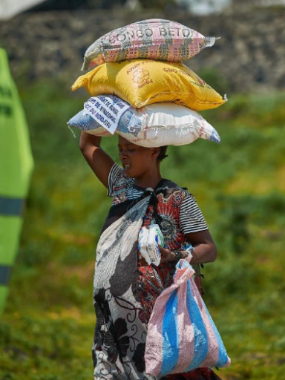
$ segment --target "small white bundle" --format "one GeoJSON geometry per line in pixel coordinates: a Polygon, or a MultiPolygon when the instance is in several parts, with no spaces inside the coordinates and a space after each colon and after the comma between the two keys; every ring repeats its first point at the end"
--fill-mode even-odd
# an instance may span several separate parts
{"type": "Polygon", "coordinates": [[[161,255],[160,251],[159,246],[164,247],[164,239],[161,231],[158,224],[153,224],[148,227],[150,228],[142,227],[139,235],[139,239],[138,246],[139,250],[146,261],[148,265],[153,264],[157,266],[159,265],[161,259],[161,255]]]}

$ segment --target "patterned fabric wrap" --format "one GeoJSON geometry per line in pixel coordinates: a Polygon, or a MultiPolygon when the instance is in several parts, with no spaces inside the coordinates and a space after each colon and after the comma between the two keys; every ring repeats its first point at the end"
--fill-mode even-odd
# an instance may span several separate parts
{"type": "Polygon", "coordinates": [[[180,62],[185,61],[198,54],[201,50],[214,44],[216,39],[215,37],[205,37],[196,31],[176,22],[160,19],[151,19],[140,21],[114,30],[106,34],[94,42],[86,51],[82,68],[83,71],[91,69],[97,65],[107,62],[116,62],[133,59],[142,58],[174,62],[180,62]]]}
{"type": "MultiPolygon", "coordinates": [[[[174,104],[166,103],[158,103],[139,109],[131,108],[124,112],[119,121],[116,132],[118,134],[135,144],[147,147],[152,147],[168,145],[183,145],[193,143],[196,139],[201,138],[220,143],[220,137],[218,133],[200,114],[185,107],[174,104]]],[[[93,118],[83,110],[82,110],[68,121],[68,125],[97,136],[113,136],[104,128],[93,118]]],[[[103,96],[113,103],[117,96],[103,96]]]]}
{"type": "Polygon", "coordinates": [[[164,376],[170,374],[186,372],[199,367],[224,367],[229,366],[231,362],[218,331],[197,288],[193,278],[194,270],[187,260],[181,259],[176,266],[176,271],[174,277],[174,283],[163,291],[157,299],[149,321],[145,355],[146,367],[146,373],[156,376],[164,376]]]}
{"type": "Polygon", "coordinates": [[[149,197],[146,197],[103,232],[97,246],[93,295],[96,314],[96,323],[95,340],[93,346],[94,380],[133,380],[137,379],[146,380],[156,380],[151,376],[143,375],[144,370],[140,362],[145,345],[147,326],[138,316],[141,310],[141,305],[136,299],[132,290],[137,277],[137,237],[141,228],[144,214],[148,205],[149,197]]]}

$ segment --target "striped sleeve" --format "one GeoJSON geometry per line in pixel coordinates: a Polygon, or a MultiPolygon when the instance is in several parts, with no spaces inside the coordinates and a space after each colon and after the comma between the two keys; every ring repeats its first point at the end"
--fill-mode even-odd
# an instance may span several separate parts
{"type": "Polygon", "coordinates": [[[108,177],[108,186],[107,195],[110,197],[114,196],[113,195],[114,187],[117,180],[123,176],[123,169],[119,167],[120,166],[115,163],[114,163],[110,170],[108,177]]]}
{"type": "Polygon", "coordinates": [[[191,194],[187,194],[181,204],[180,209],[179,222],[181,231],[185,236],[185,234],[197,232],[207,230],[208,228],[207,224],[201,211],[195,199],[191,194]]]}

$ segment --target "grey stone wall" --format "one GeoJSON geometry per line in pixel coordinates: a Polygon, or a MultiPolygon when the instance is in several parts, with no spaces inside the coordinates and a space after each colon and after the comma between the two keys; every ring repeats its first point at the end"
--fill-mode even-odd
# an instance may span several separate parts
{"type": "Polygon", "coordinates": [[[159,11],[143,12],[138,15],[118,9],[114,11],[95,11],[30,13],[22,14],[9,21],[1,22],[0,27],[0,45],[7,49],[13,74],[16,80],[23,77],[33,80],[42,77],[47,77],[61,76],[71,83],[79,74],[83,55],[87,47],[96,39],[108,31],[135,21],[156,17],[174,20],[197,30],[206,36],[222,36],[214,47],[206,49],[186,63],[195,71],[200,71],[206,68],[218,70],[227,82],[231,92],[236,91],[270,91],[274,89],[285,89],[285,32],[284,23],[285,10],[260,10],[250,13],[235,13],[220,15],[199,17],[184,13],[166,14],[159,11]]]}

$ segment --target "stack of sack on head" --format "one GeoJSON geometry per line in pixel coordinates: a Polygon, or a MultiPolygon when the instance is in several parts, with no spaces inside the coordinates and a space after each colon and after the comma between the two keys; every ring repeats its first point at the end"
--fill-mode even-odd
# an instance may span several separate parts
{"type": "Polygon", "coordinates": [[[187,27],[175,22],[159,19],[152,19],[134,23],[122,28],[117,29],[103,36],[94,42],[86,51],[82,70],[89,71],[84,75],[80,76],[71,87],[74,91],[84,86],[91,96],[84,104],[84,109],[69,120],[68,125],[98,136],[111,136],[115,132],[135,144],[147,147],[154,147],[168,145],[184,145],[192,142],[199,138],[209,139],[218,143],[220,138],[217,132],[197,111],[215,108],[226,102],[220,95],[189,68],[182,63],[195,55],[206,47],[211,46],[215,43],[216,37],[205,37],[199,33],[187,27]]]}

